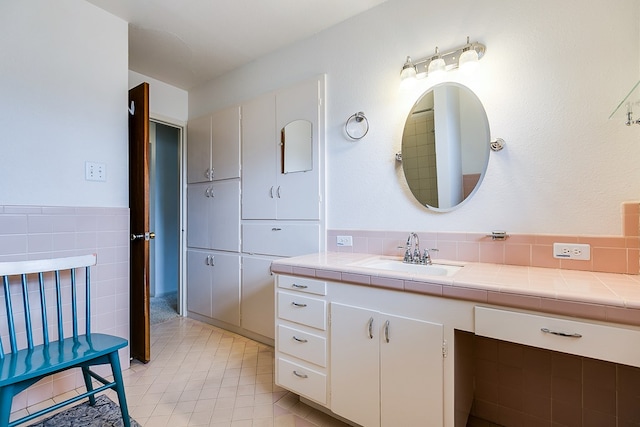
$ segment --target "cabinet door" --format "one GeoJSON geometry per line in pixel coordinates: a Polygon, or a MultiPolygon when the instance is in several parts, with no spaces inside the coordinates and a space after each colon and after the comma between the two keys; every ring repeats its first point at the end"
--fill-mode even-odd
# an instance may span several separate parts
{"type": "Polygon", "coordinates": [[[211,166],[211,115],[189,120],[187,127],[187,183],[194,183],[210,181],[210,177],[209,173],[211,166]]]}
{"type": "MultiPolygon", "coordinates": [[[[337,414],[363,426],[370,427],[380,427],[379,335],[380,325],[378,312],[357,307],[335,303],[331,303],[330,349],[331,361],[331,410],[337,414]]],[[[384,426],[399,425],[405,425],[397,423],[391,423],[384,426]]]]}
{"type": "Polygon", "coordinates": [[[235,326],[240,326],[240,254],[227,254],[215,251],[212,255],[212,285],[211,290],[212,312],[211,317],[217,319],[235,326]]]}
{"type": "Polygon", "coordinates": [[[408,318],[383,314],[381,318],[380,355],[380,382],[381,426],[443,426],[443,357],[442,353],[443,331],[442,325],[408,318]]]}
{"type": "Polygon", "coordinates": [[[187,310],[207,317],[211,317],[212,311],[212,302],[211,273],[212,275],[210,252],[194,250],[187,250],[187,310]]]}
{"type": "Polygon", "coordinates": [[[212,148],[211,154],[212,172],[212,180],[219,180],[240,177],[240,107],[234,106],[213,113],[212,118],[211,132],[212,148]]]}
{"type": "Polygon", "coordinates": [[[273,339],[275,338],[274,326],[275,320],[274,283],[274,277],[271,273],[270,268],[273,257],[265,257],[243,256],[242,267],[242,294],[241,307],[242,327],[247,330],[254,332],[266,337],[273,339]]]}
{"type": "Polygon", "coordinates": [[[242,219],[276,219],[276,169],[277,137],[275,125],[275,94],[266,94],[243,105],[242,112],[242,219]]]}
{"type": "Polygon", "coordinates": [[[210,194],[211,190],[211,183],[188,184],[187,188],[187,246],[197,248],[210,248],[209,227],[209,214],[211,202],[210,194]]]}
{"type": "Polygon", "coordinates": [[[240,252],[240,182],[237,180],[228,180],[226,181],[217,181],[210,184],[209,199],[208,225],[210,246],[213,249],[240,252]]]}
{"type": "Polygon", "coordinates": [[[320,177],[319,146],[319,138],[325,133],[319,128],[325,125],[321,119],[322,103],[321,96],[324,92],[323,79],[311,79],[277,92],[276,97],[276,128],[278,133],[290,122],[302,119],[312,123],[312,143],[313,147],[312,156],[312,169],[304,172],[282,173],[282,156],[278,150],[277,162],[278,179],[276,192],[277,202],[277,219],[293,219],[316,220],[320,218],[320,192],[319,181],[320,177]]]}

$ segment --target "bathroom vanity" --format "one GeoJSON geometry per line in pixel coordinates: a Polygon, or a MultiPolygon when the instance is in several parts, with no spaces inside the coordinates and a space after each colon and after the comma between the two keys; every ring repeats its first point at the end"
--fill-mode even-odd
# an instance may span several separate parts
{"type": "Polygon", "coordinates": [[[437,261],[426,274],[397,258],[360,254],[322,253],[274,261],[271,268],[276,275],[276,383],[300,396],[305,402],[322,408],[357,425],[368,426],[417,425],[440,426],[465,426],[473,399],[472,334],[529,346],[633,366],[640,367],[640,318],[636,309],[640,304],[640,281],[637,276],[473,263],[438,268],[437,261]]]}

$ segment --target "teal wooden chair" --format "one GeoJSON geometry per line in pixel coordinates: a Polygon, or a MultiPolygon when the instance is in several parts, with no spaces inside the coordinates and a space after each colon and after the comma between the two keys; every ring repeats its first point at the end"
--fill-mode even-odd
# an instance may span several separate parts
{"type": "Polygon", "coordinates": [[[0,302],[4,299],[5,317],[0,309],[0,320],[6,317],[4,326],[0,321],[0,411],[0,426],[13,427],[55,410],[87,398],[91,405],[95,405],[95,395],[108,389],[114,389],[117,394],[125,427],[130,427],[130,420],[128,412],[118,350],[128,345],[127,340],[114,336],[91,332],[90,269],[96,262],[96,254],[84,256],[43,260],[0,263],[3,292],[0,302]],[[43,378],[73,368],[81,368],[87,392],[10,422],[10,414],[14,396],[43,378]],[[91,370],[94,365],[111,365],[113,381],[108,380],[91,370]],[[82,322],[84,314],[84,330],[79,329],[78,322],[82,322]],[[94,389],[93,378],[102,385],[94,389]],[[85,277],[76,279],[77,272],[85,277]],[[6,341],[10,344],[5,351],[6,341]]]}

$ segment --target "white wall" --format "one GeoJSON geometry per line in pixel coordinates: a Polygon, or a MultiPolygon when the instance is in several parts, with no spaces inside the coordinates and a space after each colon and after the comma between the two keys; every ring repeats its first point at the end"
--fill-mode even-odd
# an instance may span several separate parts
{"type": "Polygon", "coordinates": [[[608,120],[609,115],[639,77],[640,3],[634,0],[607,1],[541,0],[535,2],[454,0],[445,3],[434,0],[392,0],[298,44],[272,54],[189,92],[189,117],[194,117],[323,72],[327,73],[327,158],[328,228],[487,232],[498,228],[510,232],[615,235],[621,234],[620,202],[640,199],[640,127],[627,128],[621,121],[608,120]],[[437,45],[443,50],[464,44],[467,35],[488,47],[477,74],[470,78],[453,71],[448,78],[470,87],[479,96],[487,112],[492,136],[505,138],[507,149],[491,154],[489,168],[481,188],[469,202],[451,214],[427,211],[412,198],[393,154],[399,151],[404,119],[416,99],[433,82],[423,81],[412,92],[400,91],[399,71],[407,54],[417,59],[431,54],[437,45]],[[368,135],[359,142],[349,142],[342,133],[345,120],[356,111],[364,111],[372,124],[368,135]]]}
{"type": "Polygon", "coordinates": [[[0,7],[0,133],[0,205],[86,206],[128,207],[128,137],[127,102],[128,34],[127,23],[82,0],[62,0],[54,2],[46,0],[1,0],[0,7]],[[85,161],[104,162],[107,167],[107,182],[85,182],[85,161]]]}
{"type": "Polygon", "coordinates": [[[149,83],[149,94],[150,114],[152,118],[168,121],[173,124],[181,124],[186,123],[188,116],[188,92],[165,83],[145,75],[129,70],[129,88],[132,88],[144,82],[149,83]]]}

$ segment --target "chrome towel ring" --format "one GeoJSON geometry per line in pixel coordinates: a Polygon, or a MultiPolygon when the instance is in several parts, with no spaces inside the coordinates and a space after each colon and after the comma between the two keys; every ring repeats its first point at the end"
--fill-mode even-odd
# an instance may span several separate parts
{"type": "Polygon", "coordinates": [[[348,137],[353,140],[360,140],[368,133],[369,129],[369,124],[368,120],[363,112],[356,112],[348,118],[345,124],[345,132],[348,137]]]}

